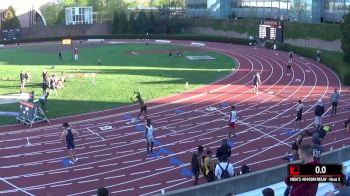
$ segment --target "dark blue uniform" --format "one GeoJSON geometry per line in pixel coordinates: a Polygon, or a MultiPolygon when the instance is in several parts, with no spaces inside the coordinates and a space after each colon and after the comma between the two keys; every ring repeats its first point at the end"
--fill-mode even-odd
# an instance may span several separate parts
{"type": "Polygon", "coordinates": [[[70,149],[75,149],[74,138],[73,134],[71,129],[69,129],[71,128],[67,129],[68,134],[66,136],[66,140],[67,148],[70,149]]]}

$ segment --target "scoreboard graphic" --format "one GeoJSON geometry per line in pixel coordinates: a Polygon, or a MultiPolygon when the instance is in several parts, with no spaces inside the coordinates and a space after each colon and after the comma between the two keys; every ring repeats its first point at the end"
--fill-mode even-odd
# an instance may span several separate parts
{"type": "Polygon", "coordinates": [[[2,40],[7,41],[15,40],[19,40],[20,38],[20,29],[5,29],[1,31],[1,34],[2,40]]]}
{"type": "Polygon", "coordinates": [[[275,41],[282,43],[283,43],[283,23],[279,21],[261,21],[259,27],[259,38],[262,39],[266,40],[275,41]]]}
{"type": "Polygon", "coordinates": [[[327,182],[338,183],[342,181],[343,179],[342,169],[342,165],[332,164],[325,164],[321,165],[321,164],[314,165],[306,164],[308,165],[296,164],[292,164],[288,166],[288,181],[291,182],[303,182],[318,183],[327,182]]]}

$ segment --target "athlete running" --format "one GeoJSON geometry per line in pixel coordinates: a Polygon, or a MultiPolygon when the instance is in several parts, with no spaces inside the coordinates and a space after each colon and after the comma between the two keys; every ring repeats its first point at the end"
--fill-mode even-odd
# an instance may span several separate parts
{"type": "Polygon", "coordinates": [[[257,72],[253,77],[253,92],[256,94],[258,94],[258,90],[260,84],[261,86],[261,81],[259,72],[257,72]]]}
{"type": "Polygon", "coordinates": [[[229,121],[229,137],[230,139],[232,132],[234,136],[235,138],[236,136],[235,132],[236,126],[236,116],[237,114],[235,110],[235,106],[233,105],[232,104],[231,109],[229,121]]]}

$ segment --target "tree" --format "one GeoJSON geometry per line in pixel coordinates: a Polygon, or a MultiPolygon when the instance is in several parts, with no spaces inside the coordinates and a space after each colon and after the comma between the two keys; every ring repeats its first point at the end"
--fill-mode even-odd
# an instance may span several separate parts
{"type": "Polygon", "coordinates": [[[343,51],[344,59],[346,61],[350,62],[350,28],[350,13],[344,15],[344,23],[340,25],[343,36],[341,40],[341,47],[343,51]]]}
{"type": "Polygon", "coordinates": [[[135,19],[135,14],[136,13],[132,12],[129,14],[128,25],[128,33],[132,33],[131,34],[135,33],[136,28],[135,19]]]}
{"type": "Polygon", "coordinates": [[[142,10],[137,17],[136,22],[136,33],[143,34],[148,33],[149,29],[147,28],[149,27],[148,18],[145,12],[145,11],[142,10]]]}
{"type": "Polygon", "coordinates": [[[59,21],[60,12],[63,10],[64,10],[63,4],[58,3],[54,2],[48,2],[40,7],[40,9],[44,17],[45,18],[48,25],[52,25],[57,24],[57,21],[59,21]]]}
{"type": "Polygon", "coordinates": [[[6,11],[5,10],[4,21],[2,23],[2,29],[7,29],[20,28],[21,26],[19,20],[16,15],[15,12],[14,8],[11,6],[10,5],[6,11]]]}

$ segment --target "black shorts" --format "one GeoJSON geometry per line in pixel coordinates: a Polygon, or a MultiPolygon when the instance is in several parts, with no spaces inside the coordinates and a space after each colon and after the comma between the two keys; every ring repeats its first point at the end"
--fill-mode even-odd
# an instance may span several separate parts
{"type": "Polygon", "coordinates": [[[293,142],[292,146],[292,150],[296,150],[296,152],[299,148],[296,143],[297,142],[293,142]]]}
{"type": "Polygon", "coordinates": [[[333,108],[337,107],[338,102],[337,104],[337,102],[332,102],[332,106],[333,108]]]}
{"type": "Polygon", "coordinates": [[[147,106],[145,105],[141,108],[141,112],[145,111],[146,113],[147,111],[147,106]]]}
{"type": "Polygon", "coordinates": [[[67,149],[72,150],[76,149],[75,148],[75,145],[73,141],[66,141],[67,147],[67,149]]]}
{"type": "Polygon", "coordinates": [[[296,121],[301,121],[302,119],[302,113],[297,113],[297,116],[296,121]]]}
{"type": "Polygon", "coordinates": [[[291,70],[291,65],[287,65],[287,70],[291,70]]]}

